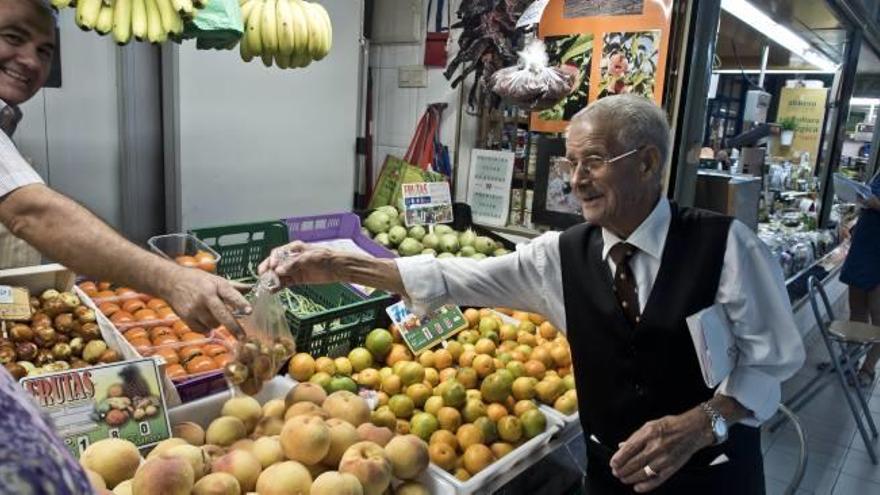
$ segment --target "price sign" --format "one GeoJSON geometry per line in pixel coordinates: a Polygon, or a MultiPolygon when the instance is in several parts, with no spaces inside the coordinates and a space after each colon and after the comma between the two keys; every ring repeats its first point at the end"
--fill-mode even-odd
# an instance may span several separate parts
{"type": "Polygon", "coordinates": [[[33,396],[38,406],[50,416],[58,433],[64,440],[71,453],[78,458],[87,447],[97,441],[109,438],[118,438],[130,441],[140,448],[151,446],[172,436],[162,388],[162,383],[156,361],[151,358],[141,359],[23,378],[21,383],[25,390],[33,396]]]}
{"type": "Polygon", "coordinates": [[[407,309],[405,303],[401,301],[387,308],[387,312],[393,322],[398,326],[403,340],[415,355],[429,349],[441,341],[449,338],[467,327],[468,323],[458,306],[446,305],[439,308],[422,318],[417,317],[407,309]]]}
{"type": "Polygon", "coordinates": [[[0,286],[0,319],[6,320],[21,321],[28,320],[31,316],[32,312],[30,304],[30,293],[28,289],[20,287],[0,286]]]}
{"type": "Polygon", "coordinates": [[[494,226],[505,226],[508,220],[510,203],[511,185],[515,157],[514,153],[510,152],[475,149],[471,153],[470,172],[468,187],[468,203],[471,207],[474,222],[494,226]]]}
{"type": "Polygon", "coordinates": [[[449,184],[445,182],[430,182],[403,184],[402,188],[405,216],[405,223],[408,227],[416,225],[430,225],[444,223],[449,223],[453,221],[453,213],[452,202],[449,184]]]}

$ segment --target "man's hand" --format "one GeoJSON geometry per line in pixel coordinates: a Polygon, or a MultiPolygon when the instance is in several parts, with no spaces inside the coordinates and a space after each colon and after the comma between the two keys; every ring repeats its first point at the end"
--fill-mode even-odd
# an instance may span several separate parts
{"type": "Polygon", "coordinates": [[[868,208],[872,209],[876,211],[880,211],[880,199],[877,195],[872,195],[866,199],[858,198],[858,202],[860,206],[864,208],[868,208]]]}
{"type": "Polygon", "coordinates": [[[339,281],[332,267],[333,252],[329,249],[312,246],[299,241],[294,241],[288,245],[275,249],[269,257],[260,264],[259,269],[260,274],[270,271],[274,271],[281,281],[282,286],[313,284],[324,284],[339,281]]]}
{"type": "Polygon", "coordinates": [[[627,441],[620,444],[619,449],[612,458],[610,463],[613,474],[625,484],[634,486],[635,491],[641,493],[650,491],[661,485],[680,469],[696,452],[715,443],[708,415],[698,406],[680,415],[665,417],[655,421],[650,421],[631,435],[627,441]],[[651,477],[646,470],[646,465],[657,475],[651,477]]]}
{"type": "Polygon", "coordinates": [[[193,329],[205,333],[222,324],[235,335],[243,335],[243,331],[233,314],[249,314],[251,310],[249,303],[233,285],[224,279],[198,269],[178,267],[168,277],[167,289],[160,295],[169,302],[181,318],[188,322],[193,329]]]}

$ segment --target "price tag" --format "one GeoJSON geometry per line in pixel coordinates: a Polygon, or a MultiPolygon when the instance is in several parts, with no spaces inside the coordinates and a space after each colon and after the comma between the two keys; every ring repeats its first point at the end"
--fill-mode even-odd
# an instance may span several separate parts
{"type": "Polygon", "coordinates": [[[451,223],[453,219],[453,212],[451,194],[448,182],[424,182],[420,183],[403,184],[402,188],[405,216],[404,222],[407,227],[418,225],[431,225],[443,223],[451,223]]]}
{"type": "Polygon", "coordinates": [[[140,448],[148,447],[171,437],[171,429],[163,391],[163,383],[155,360],[149,358],[22,378],[21,383],[25,390],[33,396],[38,406],[50,416],[57,432],[64,440],[70,452],[78,458],[89,445],[102,439],[118,438],[130,441],[140,448]]]}
{"type": "Polygon", "coordinates": [[[6,320],[21,321],[28,320],[31,316],[32,312],[30,304],[30,293],[28,289],[19,287],[0,286],[0,319],[6,320]]]}
{"type": "Polygon", "coordinates": [[[407,309],[405,303],[401,301],[387,308],[386,311],[393,322],[398,326],[402,338],[412,352],[416,355],[451,337],[460,331],[468,327],[468,322],[459,308],[453,305],[446,305],[439,308],[422,318],[417,317],[407,309]]]}
{"type": "Polygon", "coordinates": [[[13,291],[12,287],[6,286],[0,286],[0,304],[10,304],[14,302],[13,295],[13,291]]]}

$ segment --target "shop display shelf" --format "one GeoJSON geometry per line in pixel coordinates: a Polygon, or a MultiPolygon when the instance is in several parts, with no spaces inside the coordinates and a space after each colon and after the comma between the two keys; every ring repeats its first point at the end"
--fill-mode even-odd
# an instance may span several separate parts
{"type": "Polygon", "coordinates": [[[429,466],[428,470],[432,477],[439,478],[451,487],[452,491],[441,492],[458,495],[489,493],[488,487],[492,484],[493,480],[512,470],[517,466],[533,463],[537,458],[535,454],[549,444],[554,435],[564,427],[558,416],[545,415],[548,422],[544,433],[536,436],[514,450],[510,453],[490,465],[465,482],[460,481],[451,474],[432,463],[429,466]]]}
{"type": "Polygon", "coordinates": [[[288,323],[295,340],[298,352],[306,352],[313,356],[327,356],[334,357],[345,354],[350,350],[363,344],[367,334],[385,320],[385,310],[392,302],[392,297],[384,292],[378,291],[365,295],[340,282],[335,284],[290,287],[291,291],[324,306],[327,310],[304,317],[299,317],[291,311],[286,312],[288,323]]]}
{"type": "Polygon", "coordinates": [[[220,258],[217,267],[218,275],[237,280],[248,278],[255,272],[260,262],[267,258],[273,249],[285,245],[288,241],[288,227],[282,221],[267,221],[262,222],[194,229],[191,233],[219,254],[220,258]]]}

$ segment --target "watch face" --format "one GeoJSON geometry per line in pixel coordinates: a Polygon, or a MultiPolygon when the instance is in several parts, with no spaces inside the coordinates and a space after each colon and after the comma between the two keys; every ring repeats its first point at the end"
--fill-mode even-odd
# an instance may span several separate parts
{"type": "Polygon", "coordinates": [[[726,422],[722,420],[717,420],[713,422],[713,429],[716,439],[722,441],[727,438],[728,430],[726,422]]]}

